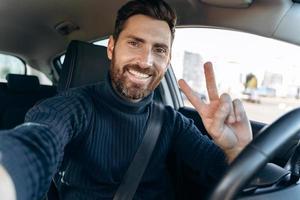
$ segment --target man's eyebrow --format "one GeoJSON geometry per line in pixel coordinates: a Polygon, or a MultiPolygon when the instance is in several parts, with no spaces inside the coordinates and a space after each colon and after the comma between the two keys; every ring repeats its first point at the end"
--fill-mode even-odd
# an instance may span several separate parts
{"type": "Polygon", "coordinates": [[[130,35],[126,37],[129,37],[127,38],[133,39],[137,41],[145,43],[144,42],[146,41],[143,39],[133,35],[130,35]]]}
{"type": "Polygon", "coordinates": [[[167,50],[169,49],[169,46],[163,43],[157,43],[153,45],[156,47],[158,47],[163,48],[167,50]]]}

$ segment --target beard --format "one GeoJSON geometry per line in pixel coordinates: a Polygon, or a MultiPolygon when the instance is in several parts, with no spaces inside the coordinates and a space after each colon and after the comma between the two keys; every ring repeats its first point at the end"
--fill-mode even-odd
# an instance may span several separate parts
{"type": "Polygon", "coordinates": [[[112,85],[118,94],[127,99],[132,100],[139,100],[147,96],[158,86],[160,82],[163,77],[164,73],[159,74],[159,72],[157,71],[155,66],[147,68],[143,68],[136,64],[128,64],[121,67],[116,66],[115,58],[114,54],[113,56],[110,71],[110,76],[112,81],[112,85]],[[126,74],[131,69],[137,71],[141,73],[146,74],[150,76],[149,79],[150,79],[147,83],[143,84],[133,82],[128,78],[126,74]]]}

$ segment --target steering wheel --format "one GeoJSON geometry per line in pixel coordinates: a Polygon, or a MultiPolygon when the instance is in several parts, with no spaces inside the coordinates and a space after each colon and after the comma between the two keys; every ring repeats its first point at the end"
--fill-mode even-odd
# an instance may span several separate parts
{"type": "Polygon", "coordinates": [[[280,149],[296,136],[300,130],[300,107],[289,112],[261,130],[257,137],[252,140],[232,163],[229,168],[215,188],[210,196],[209,200],[231,200],[235,198],[239,191],[241,191],[244,187],[254,176],[259,170],[263,168],[270,159],[280,151],[280,149]]]}

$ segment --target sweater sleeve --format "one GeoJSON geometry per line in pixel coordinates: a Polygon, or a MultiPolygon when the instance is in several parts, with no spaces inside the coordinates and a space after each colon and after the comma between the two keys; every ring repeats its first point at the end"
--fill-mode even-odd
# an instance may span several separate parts
{"type": "Polygon", "coordinates": [[[173,149],[181,160],[188,166],[192,169],[198,172],[196,177],[192,177],[194,180],[198,178],[197,182],[202,183],[207,182],[209,179],[213,182],[217,181],[224,173],[228,166],[224,152],[211,140],[206,136],[202,134],[194,124],[192,120],[185,117],[181,113],[176,113],[174,129],[173,149]]]}
{"type": "Polygon", "coordinates": [[[89,103],[83,95],[64,94],[64,95],[54,97],[45,101],[34,107],[27,113],[25,123],[13,129],[0,132],[0,162],[10,174],[16,188],[17,199],[28,200],[40,199],[47,191],[52,178],[63,158],[65,146],[74,138],[78,135],[82,134],[86,131],[88,124],[89,103]]]}

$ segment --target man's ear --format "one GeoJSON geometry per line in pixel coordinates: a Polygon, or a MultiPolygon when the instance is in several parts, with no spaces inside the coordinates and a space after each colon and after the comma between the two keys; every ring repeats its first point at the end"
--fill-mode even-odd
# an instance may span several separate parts
{"type": "Polygon", "coordinates": [[[107,48],[107,55],[110,60],[112,60],[112,57],[115,44],[115,41],[112,35],[111,37],[110,35],[107,48]]]}

